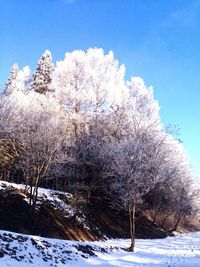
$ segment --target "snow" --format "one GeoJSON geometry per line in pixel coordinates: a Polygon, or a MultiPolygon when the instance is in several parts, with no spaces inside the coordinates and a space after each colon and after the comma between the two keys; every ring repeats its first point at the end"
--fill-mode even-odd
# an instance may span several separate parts
{"type": "MultiPolygon", "coordinates": [[[[0,230],[0,267],[33,267],[37,266],[44,267],[62,267],[66,266],[85,267],[90,267],[94,266],[105,267],[119,266],[128,267],[139,267],[143,266],[152,267],[200,267],[200,232],[195,232],[190,234],[180,235],[163,239],[145,240],[136,240],[136,245],[135,252],[127,252],[126,249],[130,244],[130,240],[118,239],[114,239],[105,241],[87,242],[82,242],[45,238],[37,236],[31,236],[0,230]]],[[[75,212],[74,208],[70,205],[70,201],[63,201],[63,196],[69,200],[73,195],[67,193],[46,189],[39,188],[39,197],[40,201],[49,201],[54,205],[60,209],[66,210],[69,217],[75,212]]],[[[19,185],[6,182],[0,181],[0,191],[14,188],[23,189],[25,185],[19,185]]]]}
{"type": "MultiPolygon", "coordinates": [[[[69,193],[59,191],[48,189],[43,188],[39,188],[38,191],[38,197],[37,206],[39,206],[43,201],[47,201],[61,210],[65,211],[67,215],[66,216],[70,217],[74,215],[76,212],[75,208],[74,208],[70,205],[69,205],[64,201],[61,199],[64,197],[68,199],[69,201],[72,197],[73,199],[73,195],[69,193]]],[[[0,190],[10,189],[14,189],[23,190],[25,187],[25,185],[21,184],[9,183],[11,182],[0,181],[0,190]]],[[[25,201],[29,202],[28,197],[25,197],[25,201]]]]}
{"type": "MultiPolygon", "coordinates": [[[[85,229],[89,229],[89,224],[88,226],[86,215],[84,214],[80,214],[80,217],[76,209],[73,205],[72,202],[74,202],[74,198],[73,194],[65,192],[49,189],[42,188],[38,188],[38,199],[37,203],[36,208],[40,208],[39,207],[42,203],[47,202],[49,203],[57,209],[58,209],[63,212],[64,217],[69,218],[76,217],[76,221],[79,221],[85,229]]],[[[25,185],[21,184],[12,183],[4,181],[0,181],[0,191],[9,190],[7,189],[15,190],[15,189],[19,190],[23,190],[25,187],[25,185]]],[[[24,195],[24,200],[28,203],[30,202],[29,201],[28,197],[24,195]]]]}
{"type": "Polygon", "coordinates": [[[106,267],[112,266],[135,267],[139,266],[159,267],[164,266],[169,267],[196,267],[200,266],[200,232],[198,232],[181,236],[169,237],[165,239],[147,240],[137,240],[135,252],[128,252],[124,249],[130,245],[130,240],[122,240],[124,239],[90,242],[84,242],[60,240],[25,235],[4,231],[0,231],[0,236],[1,240],[0,247],[0,267],[30,267],[34,266],[49,267],[62,267],[66,266],[85,267],[93,266],[106,267]]]}

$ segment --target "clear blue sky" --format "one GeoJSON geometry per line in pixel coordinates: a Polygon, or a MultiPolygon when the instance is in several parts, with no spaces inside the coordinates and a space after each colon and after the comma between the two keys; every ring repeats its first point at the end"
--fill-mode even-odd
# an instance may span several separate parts
{"type": "Polygon", "coordinates": [[[33,71],[38,59],[46,48],[51,50],[55,61],[63,58],[65,52],[80,49],[85,50],[90,47],[102,47],[106,52],[113,50],[118,61],[125,64],[128,78],[132,75],[142,76],[148,86],[153,84],[156,96],[161,106],[161,117],[166,124],[170,123],[179,125],[181,129],[181,136],[190,158],[196,170],[200,173],[200,72],[200,0],[0,0],[0,58],[0,83],[3,84],[13,63],[17,62],[19,66],[30,65],[33,71]]]}

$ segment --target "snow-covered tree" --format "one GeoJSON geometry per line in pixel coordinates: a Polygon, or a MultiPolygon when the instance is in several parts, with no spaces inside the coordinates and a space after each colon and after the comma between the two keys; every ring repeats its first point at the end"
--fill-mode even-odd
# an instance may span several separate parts
{"type": "Polygon", "coordinates": [[[124,80],[124,66],[119,67],[119,63],[115,60],[112,52],[106,55],[102,49],[98,49],[90,49],[86,52],[80,51],[75,51],[71,53],[66,53],[64,60],[57,62],[52,79],[52,86],[55,90],[55,97],[63,104],[64,104],[67,110],[71,115],[73,122],[76,139],[79,134],[86,131],[91,121],[97,123],[103,112],[114,107],[116,108],[122,102],[124,91],[126,91],[124,80]],[[93,120],[94,116],[97,120],[93,120]]]}
{"type": "Polygon", "coordinates": [[[90,49],[86,52],[80,51],[75,51],[71,53],[66,53],[64,60],[57,62],[52,82],[53,86],[55,89],[55,95],[66,105],[69,110],[75,110],[78,112],[86,109],[96,111],[100,109],[104,109],[110,106],[120,104],[122,100],[123,88],[125,91],[124,80],[124,66],[119,66],[118,62],[114,58],[113,53],[109,51],[109,54],[105,55],[102,49],[90,49]]]}
{"type": "Polygon", "coordinates": [[[37,67],[34,73],[33,73],[31,85],[31,89],[41,94],[45,94],[48,92],[52,92],[53,90],[51,86],[52,75],[54,68],[54,66],[52,62],[52,57],[50,51],[46,50],[38,62],[37,67]]]}
{"type": "Polygon", "coordinates": [[[15,63],[12,67],[10,71],[8,79],[6,83],[5,82],[4,94],[7,95],[11,94],[16,87],[16,80],[19,70],[19,68],[17,64],[15,63]]]}
{"type": "Polygon", "coordinates": [[[198,198],[200,198],[199,192],[199,188],[195,179],[187,153],[180,141],[175,139],[171,134],[168,134],[165,139],[163,146],[163,150],[165,153],[165,168],[163,174],[163,179],[152,191],[147,197],[151,203],[154,213],[153,218],[154,222],[165,228],[167,222],[170,218],[170,228],[168,227],[168,231],[172,230],[176,230],[181,220],[184,215],[191,215],[198,210],[197,207],[198,198]]]}
{"type": "Polygon", "coordinates": [[[164,135],[156,135],[156,132],[147,132],[142,134],[138,133],[134,138],[130,137],[129,139],[121,140],[119,144],[111,147],[109,156],[110,162],[109,161],[104,175],[110,177],[110,186],[112,206],[116,209],[121,209],[129,212],[130,223],[131,243],[130,250],[133,251],[135,244],[135,211],[137,207],[142,201],[143,196],[155,187],[155,185],[163,179],[162,174],[165,167],[165,156],[162,150],[162,144],[165,137],[164,135]]]}
{"type": "Polygon", "coordinates": [[[95,48],[87,51],[77,51],[66,53],[63,61],[58,61],[54,70],[50,52],[46,51],[39,60],[37,68],[33,75],[30,83],[28,66],[19,71],[14,67],[7,84],[7,90],[0,100],[0,154],[0,164],[4,165],[10,162],[23,171],[25,179],[32,187],[36,185],[36,191],[31,194],[31,202],[35,202],[33,195],[37,196],[37,187],[50,170],[62,173],[67,179],[75,173],[74,185],[77,179],[84,182],[85,187],[89,193],[96,191],[102,186],[112,201],[113,207],[129,211],[130,221],[130,230],[132,241],[130,250],[134,250],[135,238],[135,209],[143,200],[145,195],[150,192],[159,184],[165,185],[166,189],[172,181],[180,194],[182,200],[183,193],[175,185],[180,181],[187,186],[186,180],[192,176],[191,169],[186,153],[181,143],[174,139],[172,135],[166,132],[160,118],[158,102],[154,99],[153,88],[147,87],[142,79],[138,77],[132,77],[130,81],[125,82],[125,67],[119,65],[112,52],[105,54],[103,50],[95,48]],[[68,169],[68,157],[73,163],[68,169]],[[4,160],[7,152],[9,154],[8,161],[4,160]]]}
{"type": "Polygon", "coordinates": [[[52,164],[56,164],[60,161],[67,161],[67,156],[63,150],[66,146],[70,135],[70,128],[67,114],[60,104],[55,101],[55,99],[31,91],[25,94],[17,91],[5,98],[0,110],[1,115],[5,114],[4,121],[1,122],[5,124],[4,125],[1,135],[2,146],[0,146],[5,151],[10,151],[7,156],[14,160],[13,167],[21,171],[23,175],[25,184],[30,186],[30,204],[35,205],[37,197],[37,193],[38,187],[42,180],[51,168],[51,172],[53,171],[52,164]]]}
{"type": "Polygon", "coordinates": [[[20,91],[25,92],[27,88],[27,85],[29,81],[30,69],[28,66],[26,66],[22,69],[20,71],[17,65],[18,64],[14,64],[12,68],[10,73],[9,78],[5,85],[4,94],[5,95],[7,96],[11,94],[15,91],[20,91]]]}

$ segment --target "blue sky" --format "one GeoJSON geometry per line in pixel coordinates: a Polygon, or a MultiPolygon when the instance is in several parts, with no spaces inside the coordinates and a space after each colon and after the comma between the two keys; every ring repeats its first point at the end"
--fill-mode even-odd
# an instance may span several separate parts
{"type": "Polygon", "coordinates": [[[145,81],[147,85],[153,85],[156,97],[161,105],[161,117],[165,124],[172,124],[179,125],[182,139],[191,160],[196,170],[200,173],[200,144],[199,140],[200,124],[200,76],[199,72],[200,64],[200,0],[69,0],[0,0],[0,34],[1,38],[0,47],[0,83],[3,84],[13,63],[17,62],[19,66],[30,65],[33,71],[39,58],[46,48],[52,52],[54,60],[63,59],[65,52],[80,49],[85,50],[90,47],[101,47],[107,52],[113,50],[116,58],[126,66],[127,80],[132,76],[141,76],[145,81]]]}

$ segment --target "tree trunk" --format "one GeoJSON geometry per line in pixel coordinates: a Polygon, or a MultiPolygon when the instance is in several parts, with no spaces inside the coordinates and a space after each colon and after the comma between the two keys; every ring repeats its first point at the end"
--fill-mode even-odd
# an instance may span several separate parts
{"type": "Polygon", "coordinates": [[[167,219],[169,218],[170,214],[169,214],[165,216],[163,221],[161,225],[161,228],[164,229],[164,226],[167,219]]]}
{"type": "Polygon", "coordinates": [[[38,194],[38,190],[40,179],[40,175],[38,174],[36,178],[36,179],[34,187],[33,196],[33,201],[32,205],[35,210],[37,199],[38,194]]]}
{"type": "Polygon", "coordinates": [[[30,206],[32,206],[33,192],[33,178],[31,178],[30,189],[29,202],[30,206]]]}
{"type": "Polygon", "coordinates": [[[129,213],[130,227],[131,243],[131,247],[130,245],[129,251],[133,252],[135,247],[135,204],[131,204],[130,206],[129,204],[129,213]]]}
{"type": "Polygon", "coordinates": [[[182,210],[180,209],[178,213],[177,220],[173,229],[173,231],[176,231],[181,219],[182,210]]]}
{"type": "Polygon", "coordinates": [[[156,219],[158,214],[160,210],[160,205],[155,211],[153,218],[153,223],[156,224],[156,219]]]}
{"type": "Polygon", "coordinates": [[[91,194],[91,190],[89,186],[87,196],[87,204],[91,203],[90,202],[91,194]]]}

